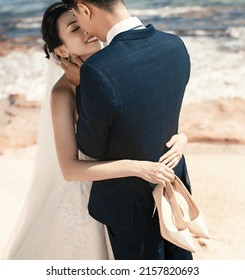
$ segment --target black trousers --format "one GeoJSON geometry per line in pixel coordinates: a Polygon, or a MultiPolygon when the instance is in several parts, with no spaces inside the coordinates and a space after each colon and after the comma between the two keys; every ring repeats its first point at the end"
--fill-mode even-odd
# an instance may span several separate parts
{"type": "Polygon", "coordinates": [[[115,259],[118,260],[192,260],[193,258],[191,253],[165,240],[161,237],[160,232],[159,224],[157,223],[150,226],[146,226],[137,208],[135,208],[134,215],[134,220],[132,228],[129,230],[107,226],[108,231],[111,244],[115,259]]]}

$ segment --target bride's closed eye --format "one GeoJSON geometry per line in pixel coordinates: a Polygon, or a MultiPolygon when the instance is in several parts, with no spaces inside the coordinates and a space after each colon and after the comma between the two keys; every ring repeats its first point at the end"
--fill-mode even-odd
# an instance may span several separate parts
{"type": "Polygon", "coordinates": [[[74,32],[80,29],[80,26],[78,26],[74,28],[71,32],[74,32]]]}

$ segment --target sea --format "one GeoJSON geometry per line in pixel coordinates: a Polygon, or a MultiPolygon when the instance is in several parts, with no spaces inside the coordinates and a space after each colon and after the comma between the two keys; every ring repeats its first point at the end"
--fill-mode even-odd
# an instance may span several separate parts
{"type": "MultiPolygon", "coordinates": [[[[125,0],[131,14],[140,18],[144,24],[152,24],[162,31],[174,33],[182,37],[188,46],[192,60],[192,81],[189,86],[186,102],[197,102],[211,98],[240,96],[244,96],[244,82],[245,40],[245,0],[145,0],[125,0]]],[[[47,62],[41,49],[43,43],[40,30],[42,18],[45,9],[55,0],[0,0],[0,99],[16,93],[26,95],[27,99],[34,100],[41,99],[45,93],[46,77],[46,68],[47,62]],[[24,47],[24,52],[11,51],[11,46],[19,46],[24,47]],[[33,51],[29,46],[38,46],[37,51],[33,51]],[[1,52],[10,51],[5,57],[1,52]],[[6,42],[10,42],[9,48],[6,42]]]]}
{"type": "MultiPolygon", "coordinates": [[[[133,15],[137,16],[146,24],[150,23],[161,30],[166,31],[170,31],[179,35],[186,36],[238,36],[243,35],[245,41],[245,0],[220,0],[215,1],[209,0],[173,0],[169,1],[165,0],[126,0],[125,3],[133,15]]],[[[0,0],[0,41],[6,38],[12,38],[28,36],[41,36],[40,31],[40,26],[43,14],[46,8],[55,1],[45,0],[0,0]]]]}

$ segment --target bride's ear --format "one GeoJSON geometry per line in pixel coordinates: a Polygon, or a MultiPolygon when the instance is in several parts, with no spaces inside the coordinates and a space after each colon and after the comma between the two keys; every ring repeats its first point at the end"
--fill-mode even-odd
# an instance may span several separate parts
{"type": "Polygon", "coordinates": [[[54,53],[61,57],[68,58],[69,56],[69,55],[66,51],[66,47],[65,49],[64,45],[57,47],[54,49],[54,53]]]}

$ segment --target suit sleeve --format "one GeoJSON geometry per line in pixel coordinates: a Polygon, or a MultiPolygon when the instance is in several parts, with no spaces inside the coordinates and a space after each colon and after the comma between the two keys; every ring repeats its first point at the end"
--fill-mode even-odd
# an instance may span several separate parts
{"type": "Polygon", "coordinates": [[[80,85],[77,89],[76,101],[79,118],[78,117],[77,130],[77,139],[78,147],[84,154],[97,159],[103,159],[108,148],[110,132],[114,122],[119,112],[119,104],[112,85],[110,81],[103,72],[98,69],[91,64],[85,63],[81,69],[80,76],[81,74],[80,85]]]}

